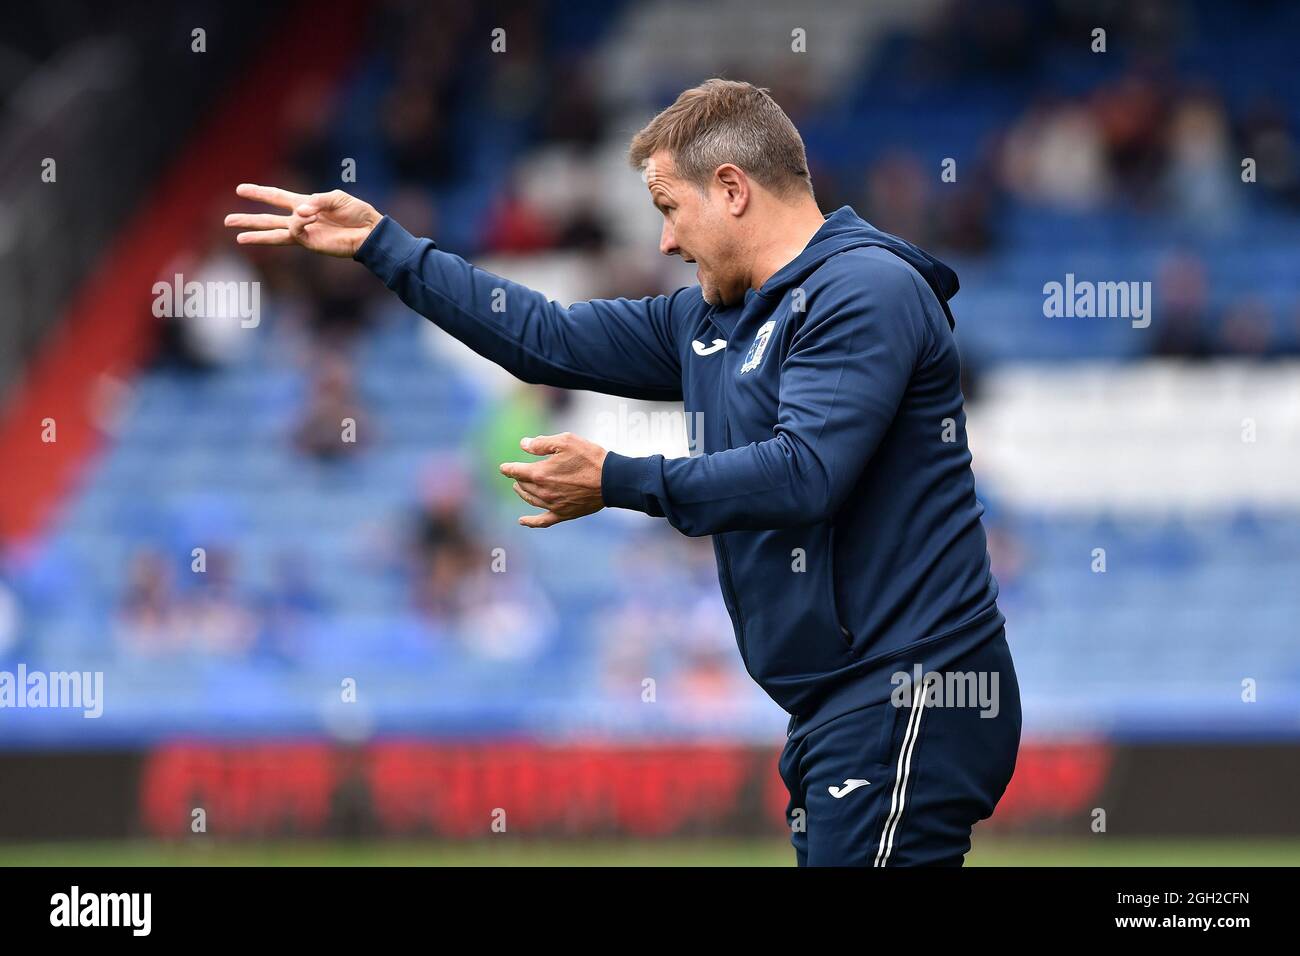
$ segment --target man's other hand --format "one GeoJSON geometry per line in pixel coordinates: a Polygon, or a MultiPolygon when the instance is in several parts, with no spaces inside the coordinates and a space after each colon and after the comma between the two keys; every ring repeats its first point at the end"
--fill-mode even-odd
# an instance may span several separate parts
{"type": "Polygon", "coordinates": [[[520,445],[529,454],[550,456],[543,460],[529,463],[510,462],[500,465],[500,472],[515,480],[514,491],[527,503],[543,510],[542,514],[520,517],[519,524],[533,528],[546,528],[558,523],[591,514],[604,507],[601,491],[602,470],[607,451],[596,444],[568,433],[556,435],[522,439],[520,445]]]}
{"type": "Polygon", "coordinates": [[[300,194],[277,188],[244,183],[237,186],[236,193],[239,197],[259,201],[286,211],[288,215],[235,213],[226,216],[224,225],[248,230],[237,234],[239,244],[281,246],[298,245],[315,252],[343,258],[352,257],[382,217],[374,207],[340,190],[308,195],[300,194]]]}

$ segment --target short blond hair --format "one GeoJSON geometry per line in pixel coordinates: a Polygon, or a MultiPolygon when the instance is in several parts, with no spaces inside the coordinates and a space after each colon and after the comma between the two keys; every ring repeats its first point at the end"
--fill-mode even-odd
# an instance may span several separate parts
{"type": "Polygon", "coordinates": [[[627,158],[633,167],[642,171],[653,154],[665,149],[672,156],[676,175],[703,188],[710,180],[719,165],[733,163],[758,183],[779,194],[788,195],[801,188],[813,193],[804,144],[795,126],[767,90],[748,83],[714,78],[681,93],[675,102],[652,119],[631,141],[627,158]]]}

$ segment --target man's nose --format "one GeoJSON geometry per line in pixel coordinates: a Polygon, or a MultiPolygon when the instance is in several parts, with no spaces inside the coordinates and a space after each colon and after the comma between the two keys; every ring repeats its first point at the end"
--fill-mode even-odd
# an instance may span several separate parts
{"type": "Polygon", "coordinates": [[[660,250],[663,255],[670,256],[678,254],[679,250],[672,230],[669,223],[665,222],[661,233],[660,250]]]}

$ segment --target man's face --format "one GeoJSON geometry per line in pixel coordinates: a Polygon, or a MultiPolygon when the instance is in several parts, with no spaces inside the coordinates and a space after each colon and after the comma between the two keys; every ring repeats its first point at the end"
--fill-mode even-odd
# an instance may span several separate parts
{"type": "Polygon", "coordinates": [[[666,255],[680,255],[685,262],[697,264],[697,275],[705,301],[713,305],[732,305],[742,303],[748,283],[739,266],[739,223],[725,211],[725,191],[712,185],[705,189],[676,177],[671,156],[665,150],[652,155],[645,165],[645,180],[655,206],[664,217],[659,250],[666,255]]]}

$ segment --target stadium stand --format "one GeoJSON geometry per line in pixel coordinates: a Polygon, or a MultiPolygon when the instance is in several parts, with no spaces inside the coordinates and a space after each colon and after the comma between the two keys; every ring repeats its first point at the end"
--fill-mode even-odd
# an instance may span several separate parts
{"type": "MultiPolygon", "coordinates": [[[[628,130],[695,77],[696,50],[728,42],[738,75],[772,87],[804,132],[823,209],[844,203],[952,261],[963,282],[953,306],[967,370],[971,442],[1031,735],[1293,734],[1300,693],[1300,494],[1292,477],[1300,471],[1300,239],[1296,161],[1242,190],[1238,156],[1296,156],[1300,105],[1271,96],[1267,77],[1233,69],[1240,58],[1283,66],[1291,54],[1262,57],[1300,27],[1300,8],[1264,4],[1246,21],[1209,2],[1190,5],[1162,64],[1066,48],[1067,16],[1046,3],[1000,4],[1003,30],[978,30],[979,5],[926,3],[840,4],[807,21],[808,44],[827,44],[806,74],[789,75],[754,37],[701,31],[694,46],[662,33],[684,4],[586,2],[525,6],[506,26],[511,43],[539,43],[536,55],[502,66],[468,36],[487,27],[473,16],[388,7],[364,55],[334,99],[330,123],[303,129],[284,164],[285,180],[311,190],[337,181],[337,155],[358,159],[358,191],[416,230],[525,282],[532,268],[569,298],[651,291],[690,281],[671,263],[650,263],[656,216],[621,157],[628,130]],[[1148,329],[1120,319],[1046,318],[1041,288],[1066,276],[1152,282],[1158,317],[1148,329]],[[1234,707],[1246,678],[1269,683],[1257,710],[1234,707]],[[1127,104],[1151,103],[1137,128],[1111,104],[1120,89],[1127,104]],[[957,160],[955,184],[936,175],[944,158],[957,160]],[[1048,175],[1063,155],[1073,164],[1067,181],[1048,175]],[[1133,201],[1136,192],[1164,197],[1151,209],[1133,201]],[[1056,42],[1016,45],[1030,31],[1056,42]]],[[[101,665],[119,707],[95,727],[18,716],[0,726],[5,741],[143,741],[183,731],[219,735],[422,730],[443,735],[526,732],[540,736],[713,734],[770,741],[784,719],[742,673],[707,552],[658,523],[609,512],[536,535],[513,526],[517,507],[490,478],[505,435],[561,425],[579,431],[612,404],[515,389],[404,310],[355,266],[250,258],[268,292],[261,324],[227,348],[205,353],[182,328],[119,397],[105,447],[42,536],[10,554],[4,575],[19,610],[0,657],[52,668],[71,657],[101,665]],[[345,456],[317,455],[311,440],[314,409],[356,416],[363,440],[345,456]],[[638,698],[643,674],[680,689],[649,709],[638,698]],[[368,688],[363,708],[338,706],[339,673],[368,688]],[[494,548],[510,563],[506,575],[489,571],[494,548]],[[207,572],[190,573],[200,547],[207,572]]]]}

